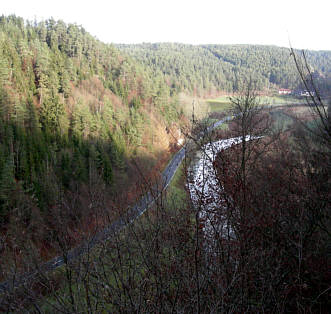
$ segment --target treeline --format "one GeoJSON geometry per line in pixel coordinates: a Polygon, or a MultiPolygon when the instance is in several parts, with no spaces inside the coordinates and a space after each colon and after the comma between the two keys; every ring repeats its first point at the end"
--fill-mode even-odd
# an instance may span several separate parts
{"type": "MultiPolygon", "coordinates": [[[[145,43],[133,45],[116,45],[120,50],[127,53],[139,62],[143,63],[153,70],[154,74],[165,78],[173,91],[177,92],[183,90],[200,94],[211,91],[239,92],[244,81],[251,77],[256,81],[257,89],[263,91],[272,91],[279,87],[284,88],[297,88],[300,84],[295,66],[289,49],[273,46],[239,45],[190,45],[174,43],[145,43]]],[[[316,77],[330,77],[331,65],[331,51],[308,51],[306,55],[316,77]]]]}
{"type": "Polygon", "coordinates": [[[159,124],[169,125],[178,119],[176,108],[176,99],[170,97],[170,90],[165,81],[154,76],[152,72],[126,56],[113,46],[102,43],[85,31],[83,27],[51,19],[37,23],[27,21],[15,16],[0,16],[0,222],[9,222],[13,208],[27,207],[25,217],[27,226],[31,218],[32,207],[36,207],[42,212],[47,212],[67,191],[78,191],[81,187],[90,183],[92,174],[97,174],[110,192],[116,190],[118,183],[125,181],[129,159],[142,144],[149,145],[155,136],[154,131],[159,124]],[[143,132],[146,125],[150,125],[149,132],[143,132]]]}

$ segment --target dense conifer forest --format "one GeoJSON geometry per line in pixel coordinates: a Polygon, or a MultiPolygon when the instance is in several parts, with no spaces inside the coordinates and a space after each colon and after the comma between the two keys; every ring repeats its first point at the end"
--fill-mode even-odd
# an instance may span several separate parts
{"type": "MultiPolygon", "coordinates": [[[[139,62],[144,64],[153,70],[154,74],[163,76],[175,91],[184,90],[201,94],[221,90],[230,93],[240,91],[243,81],[250,76],[255,79],[258,90],[267,92],[280,87],[294,89],[300,87],[300,83],[294,63],[288,48],[284,48],[273,46],[235,45],[188,45],[176,43],[157,43],[153,44],[145,43],[133,45],[116,45],[120,50],[127,53],[139,62]]],[[[331,61],[331,51],[308,51],[306,55],[316,77],[330,77],[331,61]]]]}
{"type": "MultiPolygon", "coordinates": [[[[169,132],[177,129],[184,120],[178,106],[178,99],[170,93],[170,89],[164,80],[154,76],[151,70],[138,63],[111,45],[104,44],[85,31],[83,27],[51,19],[40,22],[29,22],[15,16],[1,16],[0,21],[0,227],[1,237],[0,246],[2,277],[6,267],[12,265],[12,249],[20,243],[20,248],[35,244],[38,258],[45,260],[57,252],[53,245],[63,225],[71,229],[70,245],[76,243],[97,220],[97,210],[108,208],[112,216],[119,214],[111,209],[116,198],[123,197],[128,202],[134,201],[136,192],[134,187],[139,178],[136,165],[147,175],[166,162],[174,139],[169,132]]],[[[123,211],[126,205],[122,203],[123,211]]]]}
{"type": "MultiPolygon", "coordinates": [[[[88,183],[93,171],[101,175],[105,184],[116,189],[115,171],[118,177],[125,175],[128,159],[142,143],[147,145],[153,135],[143,132],[143,125],[148,122],[153,128],[161,120],[166,126],[178,120],[178,114],[175,107],[176,99],[170,97],[170,90],[165,81],[155,77],[150,70],[129,58],[112,46],[101,43],[79,26],[51,19],[40,23],[25,22],[22,18],[11,16],[7,17],[1,16],[0,21],[0,199],[0,220],[9,221],[11,208],[20,207],[21,198],[28,199],[36,205],[42,212],[54,204],[61,190],[73,190],[73,185],[88,183]],[[152,113],[156,118],[151,119],[152,113]]],[[[27,222],[31,214],[25,213],[27,222]]]]}

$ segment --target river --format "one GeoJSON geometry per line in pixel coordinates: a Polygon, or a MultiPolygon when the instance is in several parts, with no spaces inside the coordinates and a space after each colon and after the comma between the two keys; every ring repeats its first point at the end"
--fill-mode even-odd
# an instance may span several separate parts
{"type": "MultiPolygon", "coordinates": [[[[215,170],[213,164],[219,152],[229,148],[242,142],[242,137],[237,137],[217,141],[206,144],[198,151],[190,169],[190,177],[188,186],[194,207],[199,211],[199,223],[202,227],[204,238],[204,246],[210,250],[215,250],[216,240],[221,238],[234,239],[235,237],[233,230],[229,224],[226,209],[222,195],[222,185],[219,181],[215,170]]],[[[256,137],[246,136],[246,141],[260,138],[261,137],[256,137]]]]}

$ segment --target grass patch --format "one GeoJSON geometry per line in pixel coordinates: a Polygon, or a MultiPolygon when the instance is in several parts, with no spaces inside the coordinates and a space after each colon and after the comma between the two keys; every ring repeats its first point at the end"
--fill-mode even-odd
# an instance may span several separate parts
{"type": "Polygon", "coordinates": [[[231,103],[225,103],[213,102],[209,102],[210,110],[212,112],[224,112],[228,110],[231,106],[231,103]]]}
{"type": "Polygon", "coordinates": [[[231,105],[231,103],[228,96],[222,96],[215,99],[207,99],[206,101],[210,108],[210,112],[223,112],[229,109],[231,105]]]}
{"type": "Polygon", "coordinates": [[[290,96],[261,96],[263,97],[259,97],[260,103],[260,104],[271,105],[289,105],[301,103],[305,100],[300,99],[290,96]]]}
{"type": "MultiPolygon", "coordinates": [[[[304,100],[289,96],[260,96],[262,97],[258,97],[259,103],[262,105],[269,105],[273,106],[278,105],[287,105],[298,104],[304,102],[302,101],[304,100]]],[[[208,104],[210,108],[210,112],[224,112],[228,110],[231,106],[231,104],[229,96],[223,96],[213,99],[207,99],[206,101],[208,104]]]]}
{"type": "Polygon", "coordinates": [[[180,208],[186,204],[187,204],[187,195],[185,189],[185,179],[184,164],[182,161],[182,163],[178,168],[169,186],[168,185],[166,200],[166,206],[172,208],[180,208]]]}

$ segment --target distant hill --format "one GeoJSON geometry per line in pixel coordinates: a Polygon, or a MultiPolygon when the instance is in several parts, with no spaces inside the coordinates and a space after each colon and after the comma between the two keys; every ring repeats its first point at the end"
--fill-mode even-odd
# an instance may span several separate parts
{"type": "MultiPolygon", "coordinates": [[[[197,90],[201,93],[207,90],[220,90],[228,92],[235,92],[239,90],[244,80],[252,77],[256,82],[258,90],[271,90],[277,88],[296,88],[299,83],[298,74],[289,49],[273,46],[241,45],[190,45],[175,43],[157,43],[153,44],[146,43],[131,45],[116,45],[121,51],[128,54],[138,62],[143,64],[152,70],[154,74],[164,76],[174,91],[185,90],[190,92],[197,90]]],[[[326,77],[331,77],[331,51],[306,51],[307,59],[317,76],[326,77]]]]}

